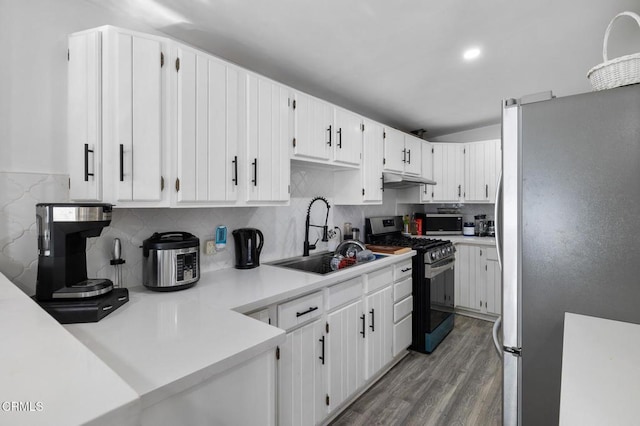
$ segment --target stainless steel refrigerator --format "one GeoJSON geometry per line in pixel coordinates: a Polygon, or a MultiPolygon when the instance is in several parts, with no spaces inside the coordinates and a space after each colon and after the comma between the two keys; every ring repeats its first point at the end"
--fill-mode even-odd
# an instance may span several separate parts
{"type": "Polygon", "coordinates": [[[542,97],[505,101],[503,105],[503,174],[496,206],[498,221],[498,249],[502,260],[503,292],[502,340],[504,375],[504,425],[554,425],[559,421],[564,313],[570,312],[640,324],[640,84],[609,90],[559,98],[542,97]]]}

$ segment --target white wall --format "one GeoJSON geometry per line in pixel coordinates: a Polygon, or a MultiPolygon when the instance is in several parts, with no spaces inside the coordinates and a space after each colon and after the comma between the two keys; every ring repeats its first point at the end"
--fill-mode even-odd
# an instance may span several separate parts
{"type": "Polygon", "coordinates": [[[107,24],[117,25],[136,30],[157,33],[150,28],[135,22],[126,17],[88,3],[84,1],[70,0],[0,0],[0,50],[2,54],[2,65],[0,69],[0,172],[28,172],[58,174],[67,173],[66,143],[67,61],[67,35],[74,32],[107,24]]]}
{"type": "Polygon", "coordinates": [[[496,124],[488,126],[481,127],[460,132],[443,135],[431,138],[427,136],[427,139],[431,142],[458,142],[462,143],[501,138],[501,124],[496,124]]]}

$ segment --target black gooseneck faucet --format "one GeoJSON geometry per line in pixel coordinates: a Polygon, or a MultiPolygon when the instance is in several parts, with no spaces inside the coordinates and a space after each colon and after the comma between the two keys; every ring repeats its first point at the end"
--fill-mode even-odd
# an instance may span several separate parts
{"type": "Polygon", "coordinates": [[[305,239],[304,243],[303,256],[309,256],[309,251],[315,249],[318,241],[318,238],[314,244],[309,244],[309,233],[310,227],[315,227],[324,229],[323,230],[322,242],[328,242],[328,229],[327,225],[330,206],[326,198],[319,196],[312,199],[308,207],[306,218],[305,227],[305,239]],[[324,226],[310,224],[310,214],[311,208],[314,203],[319,200],[324,202],[327,207],[325,222],[324,226]]]}

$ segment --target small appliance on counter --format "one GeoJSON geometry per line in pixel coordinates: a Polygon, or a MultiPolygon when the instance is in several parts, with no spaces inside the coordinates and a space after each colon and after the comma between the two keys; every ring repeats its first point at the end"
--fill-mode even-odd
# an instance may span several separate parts
{"type": "Polygon", "coordinates": [[[110,225],[113,205],[109,204],[99,204],[41,203],[36,205],[36,214],[38,233],[38,265],[35,301],[52,316],[62,324],[96,322],[117,309],[129,300],[129,294],[127,288],[114,288],[112,281],[104,278],[88,279],[87,274],[86,249],[86,239],[99,236],[103,228],[110,225]]]}
{"type": "Polygon", "coordinates": [[[486,236],[491,237],[495,237],[495,221],[493,220],[488,220],[487,223],[486,232],[486,236]]]}
{"type": "Polygon", "coordinates": [[[241,228],[233,231],[232,233],[234,237],[235,245],[236,265],[234,266],[238,269],[249,269],[254,268],[260,265],[259,260],[264,241],[263,235],[261,231],[255,228],[241,228]]]}
{"type": "Polygon", "coordinates": [[[474,216],[475,222],[475,236],[486,236],[486,231],[487,227],[486,220],[486,215],[484,214],[479,214],[481,215],[476,215],[474,216]]]}
{"type": "Polygon", "coordinates": [[[422,235],[463,235],[463,215],[458,213],[416,213],[415,215],[416,219],[420,219],[422,222],[422,235]]]}
{"type": "Polygon", "coordinates": [[[187,232],[166,232],[162,233],[155,233],[149,238],[143,241],[143,283],[145,287],[157,291],[171,291],[184,289],[192,286],[200,279],[200,260],[199,251],[200,243],[197,237],[187,232]]]}
{"type": "Polygon", "coordinates": [[[466,236],[474,236],[475,234],[475,224],[472,222],[465,222],[463,228],[463,235],[466,236]]]}

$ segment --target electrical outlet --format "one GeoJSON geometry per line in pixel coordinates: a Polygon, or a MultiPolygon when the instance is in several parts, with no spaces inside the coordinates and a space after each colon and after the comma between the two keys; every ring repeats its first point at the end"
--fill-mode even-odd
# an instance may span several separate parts
{"type": "Polygon", "coordinates": [[[205,254],[208,255],[212,255],[216,253],[215,244],[215,240],[207,240],[205,244],[205,254]]]}

